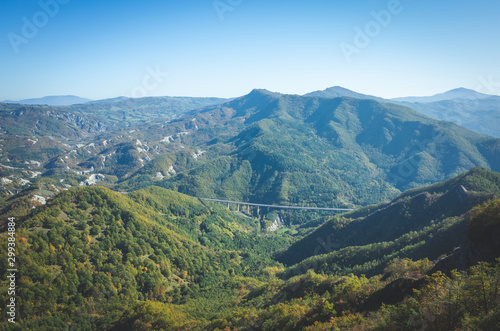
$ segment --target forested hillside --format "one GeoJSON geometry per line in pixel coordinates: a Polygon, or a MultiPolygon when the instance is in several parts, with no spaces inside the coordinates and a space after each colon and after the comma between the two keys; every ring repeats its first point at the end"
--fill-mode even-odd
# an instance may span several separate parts
{"type": "Polygon", "coordinates": [[[99,1],[40,0],[1,2],[0,109],[0,331],[500,331],[500,92],[499,1],[262,1],[222,0],[192,1],[99,1]]]}
{"type": "MultiPolygon", "coordinates": [[[[1,104],[0,179],[0,245],[7,248],[9,217],[16,220],[16,325],[2,321],[1,329],[28,330],[212,330],[445,329],[498,328],[498,203],[500,188],[500,165],[500,139],[477,134],[450,123],[433,120],[404,107],[375,100],[278,94],[256,89],[248,95],[231,100],[184,98],[149,98],[60,107],[1,104]],[[242,208],[207,202],[199,198],[220,198],[238,201],[316,207],[351,207],[354,212],[333,216],[325,211],[242,208]]],[[[7,251],[1,249],[2,301],[8,300],[7,251]]]]}
{"type": "Polygon", "coordinates": [[[277,256],[278,260],[290,266],[314,255],[329,254],[320,258],[326,260],[322,262],[315,261],[317,267],[324,263],[331,271],[337,268],[342,269],[355,267],[364,268],[364,272],[378,272],[388,260],[401,254],[416,259],[427,257],[434,259],[464,244],[466,234],[467,214],[473,207],[500,195],[500,174],[475,167],[473,170],[444,182],[408,191],[397,197],[391,202],[370,206],[333,218],[277,256]],[[318,241],[325,242],[325,247],[318,250],[318,241]],[[337,255],[343,262],[333,262],[337,255]]]}
{"type": "MultiPolygon", "coordinates": [[[[468,329],[476,325],[487,331],[497,327],[500,315],[498,243],[500,174],[478,168],[445,182],[407,192],[389,203],[368,207],[332,219],[295,243],[292,236],[282,232],[265,233],[260,231],[260,219],[227,210],[222,204],[205,203],[197,199],[154,186],[124,195],[101,187],[75,188],[57,194],[44,205],[37,204],[22,194],[10,198],[2,208],[3,233],[0,242],[4,248],[7,243],[7,217],[16,218],[17,325],[2,322],[2,328],[15,330],[34,329],[132,330],[153,329],[215,330],[234,329],[251,330],[406,329],[468,329]],[[276,260],[294,259],[289,268],[276,260]]],[[[1,258],[1,275],[7,275],[7,258],[1,258]]],[[[6,286],[0,294],[4,303],[7,297],[6,286]]]]}
{"type": "MultiPolygon", "coordinates": [[[[97,188],[73,189],[59,194],[46,205],[30,212],[25,217],[17,202],[6,213],[16,215],[18,248],[16,254],[19,267],[18,311],[25,327],[37,329],[43,326],[61,327],[69,321],[82,328],[100,325],[109,327],[119,318],[124,309],[148,300],[174,304],[179,304],[233,278],[252,275],[259,279],[269,278],[261,270],[277,266],[268,256],[275,250],[287,244],[287,238],[256,237],[256,227],[253,220],[233,214],[219,206],[207,207],[198,200],[159,188],[151,188],[124,196],[106,189],[97,188]]],[[[1,274],[6,275],[7,260],[2,258],[1,274]]],[[[2,245],[6,246],[7,237],[5,232],[2,238],[2,245]]]]}
{"type": "MultiPolygon", "coordinates": [[[[361,94],[341,87],[335,86],[322,91],[316,91],[305,95],[328,98],[345,97],[351,97],[359,99],[368,99],[399,104],[410,108],[422,114],[438,120],[453,122],[468,129],[479,133],[497,137],[500,135],[498,128],[500,117],[500,97],[497,95],[485,94],[472,90],[464,88],[458,88],[442,93],[426,97],[406,97],[390,99],[384,99],[374,96],[361,94]]],[[[489,92],[494,92],[490,87],[489,92]]]]}
{"type": "Polygon", "coordinates": [[[148,98],[62,107],[34,106],[3,104],[0,110],[5,132],[0,159],[0,172],[4,189],[20,189],[26,185],[51,178],[60,182],[62,187],[99,184],[121,191],[130,191],[153,185],[160,186],[194,196],[257,202],[329,207],[357,207],[389,200],[405,190],[445,180],[478,166],[499,171],[500,140],[472,132],[451,123],[433,120],[403,106],[371,100],[345,97],[329,98],[278,94],[263,90],[255,90],[245,96],[228,101],[217,99],[175,98],[148,98]]]}
{"type": "Polygon", "coordinates": [[[474,165],[498,170],[499,140],[479,135],[449,123],[435,121],[404,107],[376,101],[345,98],[330,99],[276,94],[266,91],[256,90],[248,95],[210,110],[195,114],[201,133],[223,124],[227,129],[227,136],[220,136],[201,148],[207,151],[200,165],[163,180],[160,185],[193,195],[281,203],[341,206],[364,205],[391,198],[400,191],[446,179],[470,169],[474,165]],[[236,134],[231,136],[234,129],[236,134]]]}

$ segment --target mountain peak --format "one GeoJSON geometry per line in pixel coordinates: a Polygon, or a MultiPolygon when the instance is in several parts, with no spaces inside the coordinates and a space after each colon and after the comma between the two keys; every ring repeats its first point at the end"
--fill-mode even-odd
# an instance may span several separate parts
{"type": "Polygon", "coordinates": [[[346,88],[339,86],[332,86],[334,87],[330,87],[324,90],[327,91],[339,91],[348,92],[352,92],[356,93],[355,92],[346,88]]]}
{"type": "Polygon", "coordinates": [[[468,100],[475,99],[484,99],[493,97],[497,97],[493,95],[484,94],[468,88],[460,87],[442,93],[436,94],[432,96],[419,96],[405,97],[390,99],[394,101],[418,103],[427,103],[443,101],[451,100],[456,99],[468,100]]]}
{"type": "Polygon", "coordinates": [[[465,88],[464,87],[460,87],[448,91],[441,94],[437,94],[436,96],[444,96],[456,98],[474,98],[489,97],[486,95],[481,93],[474,90],[465,88]]]}
{"type": "Polygon", "coordinates": [[[458,87],[460,88],[456,88],[449,91],[447,92],[472,92],[476,93],[476,91],[462,87],[458,87]]]}
{"type": "Polygon", "coordinates": [[[370,95],[361,94],[345,88],[340,86],[334,86],[326,89],[322,91],[315,91],[304,95],[304,96],[319,97],[327,98],[348,97],[360,99],[365,99],[382,100],[381,98],[370,95]]]}
{"type": "Polygon", "coordinates": [[[264,95],[268,96],[271,95],[275,95],[278,93],[270,91],[266,89],[254,89],[247,95],[264,95]]]}
{"type": "Polygon", "coordinates": [[[257,103],[267,102],[271,99],[274,99],[280,95],[279,93],[273,92],[266,89],[253,89],[250,93],[239,98],[236,98],[234,101],[238,102],[243,101],[246,103],[254,104],[257,103]]]}

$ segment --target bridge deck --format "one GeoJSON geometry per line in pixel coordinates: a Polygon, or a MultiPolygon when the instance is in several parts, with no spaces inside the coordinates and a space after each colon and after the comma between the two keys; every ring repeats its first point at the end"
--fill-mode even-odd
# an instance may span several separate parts
{"type": "Polygon", "coordinates": [[[273,208],[284,209],[291,209],[308,210],[312,210],[335,211],[352,211],[355,209],[339,208],[333,208],[311,207],[291,206],[275,205],[263,204],[243,202],[232,201],[216,199],[202,198],[200,198],[200,200],[216,202],[242,205],[273,208]]]}

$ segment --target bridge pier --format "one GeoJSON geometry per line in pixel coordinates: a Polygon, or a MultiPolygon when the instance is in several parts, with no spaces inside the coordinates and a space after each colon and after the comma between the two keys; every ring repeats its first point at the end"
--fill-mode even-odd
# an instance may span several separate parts
{"type": "Polygon", "coordinates": [[[237,204],[237,212],[241,211],[240,210],[240,206],[241,205],[237,204]]]}

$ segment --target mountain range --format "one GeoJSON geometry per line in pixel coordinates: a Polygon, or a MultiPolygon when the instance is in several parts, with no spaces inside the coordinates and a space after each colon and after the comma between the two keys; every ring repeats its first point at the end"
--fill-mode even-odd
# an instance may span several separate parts
{"type": "MultiPolygon", "coordinates": [[[[102,330],[389,330],[498,329],[500,315],[498,289],[500,282],[500,139],[432,118],[411,109],[442,103],[443,107],[470,106],[478,101],[495,105],[495,97],[471,98],[470,91],[460,89],[424,102],[382,100],[336,87],[306,95],[286,95],[258,89],[235,99],[162,97],[134,99],[123,98],[65,106],[0,103],[0,247],[16,242],[15,261],[0,258],[0,275],[5,280],[16,266],[16,326],[2,318],[0,329],[61,330],[65,329],[102,330]],[[340,215],[318,210],[293,210],[208,202],[203,197],[275,205],[318,207],[348,207],[354,211],[340,215]]],[[[0,301],[10,301],[8,291],[0,291],[0,301]]]]}
{"type": "MultiPolygon", "coordinates": [[[[358,93],[339,86],[334,86],[321,91],[315,91],[304,95],[306,96],[330,98],[343,97],[350,97],[360,99],[368,99],[401,104],[429,117],[440,120],[450,121],[477,132],[493,136],[500,137],[500,132],[497,128],[500,123],[500,96],[485,94],[465,88],[459,88],[431,96],[413,97],[402,97],[390,99],[385,99],[375,96],[358,93]]],[[[95,107],[100,111],[113,112],[121,108],[140,107],[144,110],[150,110],[152,106],[161,111],[162,107],[167,107],[167,111],[171,109],[181,110],[190,99],[191,109],[200,108],[206,105],[221,103],[228,100],[217,98],[162,97],[151,97],[135,99],[123,97],[99,100],[92,100],[71,96],[51,96],[37,99],[29,99],[18,101],[3,101],[7,103],[34,104],[43,104],[53,106],[66,106],[85,103],[94,104],[106,104],[106,106],[89,106],[90,108],[95,107]]]]}
{"type": "Polygon", "coordinates": [[[24,169],[15,174],[27,180],[26,174],[51,174],[85,182],[85,176],[105,176],[120,190],[131,190],[154,184],[195,196],[260,202],[326,206],[357,206],[389,199],[404,190],[446,179],[478,166],[498,171],[500,140],[475,133],[451,123],[433,120],[403,106],[379,101],[347,97],[329,98],[278,94],[264,90],[254,90],[248,95],[232,100],[160,98],[139,100],[131,105],[125,101],[109,104],[57,107],[4,104],[1,115],[6,133],[0,160],[2,174],[14,175],[15,168],[24,169]]]}
{"type": "MultiPolygon", "coordinates": [[[[213,197],[277,203],[308,204],[312,203],[324,206],[326,202],[341,205],[373,203],[391,197],[399,191],[445,179],[468,170],[468,165],[482,166],[497,171],[499,140],[485,137],[449,123],[434,121],[405,107],[371,100],[344,98],[329,99],[278,94],[263,90],[255,90],[248,95],[218,106],[209,107],[200,112],[190,114],[196,118],[197,128],[190,135],[192,140],[203,134],[204,143],[198,142],[197,147],[206,152],[190,170],[174,163],[164,165],[178,170],[177,174],[157,184],[195,196],[213,197]],[[219,127],[224,129],[224,135],[213,134],[219,127]]],[[[193,118],[189,117],[174,124],[184,129],[190,126],[193,118]]],[[[140,171],[141,177],[147,173],[140,171]]]]}
{"type": "Polygon", "coordinates": [[[313,92],[305,95],[310,95],[324,97],[328,98],[332,97],[345,96],[364,99],[369,99],[400,104],[408,107],[422,114],[435,119],[453,122],[474,131],[496,137],[500,137],[500,132],[498,129],[500,122],[500,96],[485,94],[473,90],[462,88],[458,88],[442,93],[427,97],[404,97],[384,100],[380,98],[368,95],[361,94],[339,87],[334,87],[321,91],[313,92]]]}
{"type": "Polygon", "coordinates": [[[397,101],[415,103],[429,103],[443,101],[447,101],[457,99],[463,99],[467,100],[484,99],[490,98],[500,100],[500,96],[491,95],[485,94],[472,90],[464,88],[457,88],[452,90],[442,93],[431,96],[423,97],[410,97],[394,98],[390,100],[397,101]]]}
{"type": "MultiPolygon", "coordinates": [[[[461,254],[463,265],[472,265],[485,256],[475,256],[476,252],[468,251],[470,244],[466,241],[467,231],[468,211],[500,194],[500,175],[476,167],[473,170],[443,182],[405,192],[391,201],[363,208],[330,220],[277,256],[278,260],[288,265],[300,263],[321,266],[327,265],[330,272],[339,270],[346,273],[346,268],[366,268],[362,271],[368,274],[381,273],[388,260],[397,257],[409,257],[413,259],[427,258],[435,260],[442,255],[453,251],[456,255],[461,254]],[[385,259],[380,260],[380,252],[373,254],[369,253],[379,250],[371,245],[377,242],[384,243],[385,259]],[[354,254],[345,254],[351,248],[356,246],[360,250],[354,254]],[[321,261],[307,259],[321,254],[321,261]],[[318,238],[326,244],[318,250],[318,238]],[[342,257],[342,266],[338,265],[338,257],[342,257]],[[422,236],[427,237],[423,242],[422,236]],[[456,250],[460,246],[460,251],[456,250]]],[[[492,251],[487,253],[490,258],[496,254],[492,251]]],[[[307,270],[311,268],[298,265],[307,270]]]]}

